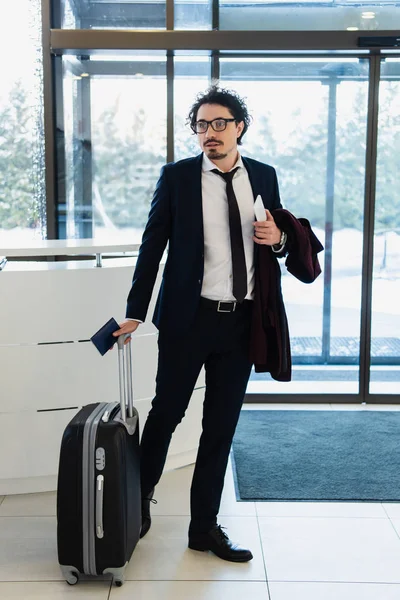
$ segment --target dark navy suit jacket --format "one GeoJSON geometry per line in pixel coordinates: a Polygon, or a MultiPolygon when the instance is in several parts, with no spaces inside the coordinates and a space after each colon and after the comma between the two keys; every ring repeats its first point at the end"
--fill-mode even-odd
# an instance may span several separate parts
{"type": "MultiPolygon", "coordinates": [[[[178,334],[187,332],[193,322],[199,303],[204,271],[204,244],[201,179],[203,153],[198,156],[163,166],[155,191],[146,227],[144,232],[127,304],[126,316],[144,321],[147,313],[161,258],[168,242],[169,248],[162,281],[152,321],[160,331],[178,334]]],[[[243,163],[248,173],[255,201],[258,194],[262,197],[265,207],[272,211],[281,207],[276,171],[273,167],[249,158],[242,157],[243,163]]],[[[255,260],[257,260],[258,247],[255,243],[255,260]]]]}

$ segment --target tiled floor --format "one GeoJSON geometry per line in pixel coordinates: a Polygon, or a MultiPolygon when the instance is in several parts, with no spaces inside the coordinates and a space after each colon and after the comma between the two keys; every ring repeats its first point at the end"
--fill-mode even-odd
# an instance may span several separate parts
{"type": "Polygon", "coordinates": [[[400,504],[358,503],[246,503],[236,502],[231,468],[228,470],[220,514],[220,523],[226,527],[231,537],[252,549],[255,558],[248,564],[236,564],[222,561],[211,554],[194,552],[187,548],[187,529],[189,518],[189,489],[193,466],[166,473],[156,491],[157,505],[152,506],[153,524],[151,531],[138,545],[128,567],[124,587],[112,587],[109,581],[82,581],[72,588],[63,581],[58,567],[56,545],[55,493],[0,497],[0,599],[5,600],[60,600],[69,599],[108,600],[220,600],[225,597],[231,600],[370,600],[398,600],[400,596],[400,504]]]}

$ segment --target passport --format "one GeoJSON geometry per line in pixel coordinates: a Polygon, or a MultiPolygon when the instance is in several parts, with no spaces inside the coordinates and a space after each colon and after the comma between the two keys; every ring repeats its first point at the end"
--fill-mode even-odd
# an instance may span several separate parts
{"type": "Polygon", "coordinates": [[[117,341],[118,337],[113,336],[112,333],[120,329],[119,325],[113,317],[108,322],[103,325],[90,339],[102,356],[104,356],[108,350],[110,350],[117,341]]]}

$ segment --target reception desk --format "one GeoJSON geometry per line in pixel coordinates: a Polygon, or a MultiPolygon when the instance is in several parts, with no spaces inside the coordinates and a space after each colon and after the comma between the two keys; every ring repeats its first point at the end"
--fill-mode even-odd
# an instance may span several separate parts
{"type": "MultiPolygon", "coordinates": [[[[42,241],[25,248],[0,248],[0,253],[9,259],[0,275],[0,372],[0,495],[56,490],[60,442],[65,426],[83,405],[94,402],[108,402],[119,399],[117,353],[114,349],[102,358],[89,339],[111,316],[118,321],[124,320],[126,298],[129,291],[136,259],[132,254],[138,247],[130,244],[96,244],[93,240],[42,241]],[[72,257],[86,255],[94,257],[87,260],[40,261],[11,260],[17,258],[57,256],[72,257]]],[[[146,323],[139,326],[132,339],[132,364],[135,404],[138,409],[142,428],[154,394],[157,359],[157,329],[150,323],[163,269],[161,263],[146,323]]],[[[174,434],[165,468],[174,468],[194,462],[200,434],[202,405],[204,394],[204,372],[199,377],[185,418],[174,434]]]]}

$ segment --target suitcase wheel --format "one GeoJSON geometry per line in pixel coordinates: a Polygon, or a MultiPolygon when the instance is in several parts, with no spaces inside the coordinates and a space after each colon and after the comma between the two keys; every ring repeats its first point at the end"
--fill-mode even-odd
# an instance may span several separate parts
{"type": "Polygon", "coordinates": [[[115,580],[115,584],[117,587],[121,587],[123,584],[124,583],[123,580],[117,579],[119,580],[115,580]]]}
{"type": "Polygon", "coordinates": [[[76,572],[70,572],[66,580],[67,583],[72,586],[77,584],[79,580],[79,574],[76,572]]]}

